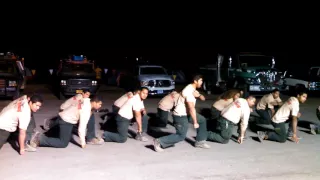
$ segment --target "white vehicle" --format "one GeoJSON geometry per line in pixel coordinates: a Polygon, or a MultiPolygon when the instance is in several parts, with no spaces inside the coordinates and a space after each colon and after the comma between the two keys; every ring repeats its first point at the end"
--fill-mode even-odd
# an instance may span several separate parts
{"type": "Polygon", "coordinates": [[[149,90],[149,94],[152,95],[165,95],[171,92],[175,89],[175,82],[172,76],[171,76],[167,73],[166,69],[161,66],[153,65],[140,65],[136,67],[136,77],[139,83],[140,87],[147,87],[149,90]]]}
{"type": "Polygon", "coordinates": [[[310,91],[320,91],[320,66],[314,66],[310,68],[308,73],[300,71],[300,72],[285,78],[285,83],[289,88],[289,90],[293,91],[297,88],[302,87],[306,88],[310,91]]]}

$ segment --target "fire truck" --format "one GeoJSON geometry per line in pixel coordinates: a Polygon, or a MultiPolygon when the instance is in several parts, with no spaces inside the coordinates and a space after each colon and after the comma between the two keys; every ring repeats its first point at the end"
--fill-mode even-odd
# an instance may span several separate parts
{"type": "Polygon", "coordinates": [[[96,78],[95,65],[94,61],[88,60],[85,56],[81,55],[77,56],[78,55],[73,55],[66,59],[61,60],[58,68],[56,72],[53,72],[53,69],[50,70],[50,74],[54,76],[53,81],[54,79],[53,88],[57,94],[59,99],[65,99],[66,96],[72,96],[79,93],[83,92],[83,90],[89,90],[92,95],[96,94],[99,87],[98,81],[96,78]]]}
{"type": "Polygon", "coordinates": [[[22,90],[25,88],[27,79],[26,73],[27,71],[24,65],[24,58],[20,58],[20,57],[11,52],[6,52],[8,53],[0,53],[0,97],[9,97],[13,99],[19,98],[20,94],[20,90],[22,90]]]}

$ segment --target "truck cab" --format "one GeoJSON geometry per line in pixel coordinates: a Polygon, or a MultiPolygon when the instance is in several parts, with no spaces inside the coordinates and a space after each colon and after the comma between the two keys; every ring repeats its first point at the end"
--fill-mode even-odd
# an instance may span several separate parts
{"type": "Polygon", "coordinates": [[[245,96],[249,94],[263,94],[267,92],[277,88],[281,91],[285,91],[288,89],[284,83],[284,79],[285,73],[275,68],[275,58],[272,56],[265,55],[261,53],[251,52],[245,52],[232,55],[226,56],[219,54],[217,58],[216,63],[210,66],[206,66],[200,67],[200,72],[204,74],[204,78],[203,89],[209,93],[212,89],[220,89],[220,91],[224,91],[228,89],[232,88],[243,89],[245,96]]]}
{"type": "Polygon", "coordinates": [[[20,90],[22,89],[26,82],[25,69],[23,63],[23,59],[21,59],[17,56],[10,52],[5,53],[0,53],[0,97],[8,97],[14,99],[18,98],[20,95],[20,90]]]}
{"type": "MultiPolygon", "coordinates": [[[[72,96],[79,93],[83,92],[83,90],[89,90],[92,95],[96,94],[99,87],[98,81],[96,78],[95,66],[93,61],[89,61],[85,56],[82,55],[78,56],[74,55],[69,58],[64,60],[60,60],[60,64],[58,69],[55,75],[55,88],[57,91],[59,99],[63,99],[67,96],[72,96]]],[[[49,73],[53,73],[52,69],[49,73]]]]}

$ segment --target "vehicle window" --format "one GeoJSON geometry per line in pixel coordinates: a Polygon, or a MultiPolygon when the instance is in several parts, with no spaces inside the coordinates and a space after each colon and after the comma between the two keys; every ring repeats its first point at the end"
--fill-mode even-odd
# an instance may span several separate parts
{"type": "Polygon", "coordinates": [[[167,73],[165,69],[160,67],[144,67],[140,68],[140,74],[160,74],[167,75],[167,73]]]}
{"type": "Polygon", "coordinates": [[[91,72],[89,73],[94,72],[93,68],[91,64],[64,64],[63,67],[63,69],[61,70],[66,71],[78,71],[91,72]]]}
{"type": "Polygon", "coordinates": [[[16,70],[14,64],[11,62],[0,62],[0,73],[8,73],[15,74],[16,72],[16,70]]]}

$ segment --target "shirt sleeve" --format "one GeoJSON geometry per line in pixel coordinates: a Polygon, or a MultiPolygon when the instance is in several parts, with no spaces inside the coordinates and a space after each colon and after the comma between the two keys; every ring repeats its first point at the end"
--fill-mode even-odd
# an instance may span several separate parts
{"type": "Polygon", "coordinates": [[[136,111],[140,111],[145,108],[144,107],[143,101],[140,101],[140,103],[138,97],[134,97],[136,98],[133,100],[133,110],[136,111]]]}
{"type": "Polygon", "coordinates": [[[16,112],[18,113],[18,117],[19,129],[26,130],[27,130],[29,123],[31,119],[31,111],[29,106],[28,105],[27,100],[23,101],[25,102],[21,102],[23,103],[21,107],[21,112],[16,112]]]}
{"type": "Polygon", "coordinates": [[[182,93],[183,96],[186,100],[186,102],[195,102],[195,100],[196,100],[194,96],[193,91],[190,91],[190,89],[185,89],[182,93]]]}
{"type": "Polygon", "coordinates": [[[294,116],[298,116],[299,110],[299,105],[297,101],[292,101],[292,110],[291,115],[294,116]]]}
{"type": "Polygon", "coordinates": [[[86,143],[85,139],[86,133],[86,131],[87,125],[91,115],[91,105],[90,100],[89,98],[85,98],[84,100],[83,98],[83,102],[80,113],[80,117],[78,130],[78,134],[80,139],[81,145],[85,145],[86,143]]]}

